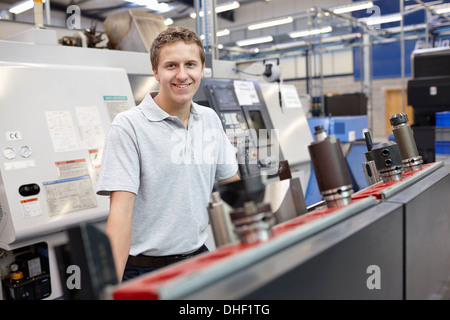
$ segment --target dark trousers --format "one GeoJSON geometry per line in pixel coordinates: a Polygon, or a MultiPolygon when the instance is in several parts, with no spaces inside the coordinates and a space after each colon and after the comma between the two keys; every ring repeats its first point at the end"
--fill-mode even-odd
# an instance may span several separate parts
{"type": "Polygon", "coordinates": [[[207,247],[204,244],[194,255],[190,256],[174,261],[173,256],[161,257],[157,257],[160,259],[164,259],[164,263],[160,266],[139,266],[133,265],[129,263],[126,264],[122,280],[122,282],[135,278],[142,275],[162,268],[175,262],[184,260],[196,255],[209,251],[207,247]]]}

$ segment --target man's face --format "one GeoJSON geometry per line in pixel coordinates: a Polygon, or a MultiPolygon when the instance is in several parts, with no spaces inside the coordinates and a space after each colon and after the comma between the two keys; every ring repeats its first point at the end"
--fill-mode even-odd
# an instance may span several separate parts
{"type": "Polygon", "coordinates": [[[169,107],[183,107],[189,105],[200,84],[201,79],[203,75],[204,66],[201,62],[199,50],[196,44],[187,44],[181,41],[167,45],[161,48],[159,58],[158,70],[153,69],[156,80],[160,82],[160,87],[158,95],[162,102],[169,107]]]}

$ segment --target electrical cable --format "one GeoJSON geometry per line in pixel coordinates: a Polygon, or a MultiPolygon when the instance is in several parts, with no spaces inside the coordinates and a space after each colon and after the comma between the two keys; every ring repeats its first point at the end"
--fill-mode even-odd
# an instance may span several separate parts
{"type": "Polygon", "coordinates": [[[249,75],[256,76],[261,76],[264,74],[257,74],[251,73],[241,70],[234,68],[232,68],[232,71],[238,72],[249,75]]]}

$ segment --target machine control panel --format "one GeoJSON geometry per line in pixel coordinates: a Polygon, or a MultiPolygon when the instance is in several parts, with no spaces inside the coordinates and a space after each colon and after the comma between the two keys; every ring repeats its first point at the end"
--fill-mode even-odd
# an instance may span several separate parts
{"type": "Polygon", "coordinates": [[[252,80],[240,80],[212,78],[203,79],[198,92],[193,99],[200,104],[213,108],[222,120],[223,127],[227,136],[236,149],[237,154],[240,152],[246,154],[243,156],[238,154],[238,161],[244,159],[247,169],[250,174],[257,173],[272,175],[276,174],[278,170],[278,162],[283,159],[277,143],[273,143],[276,139],[272,132],[273,126],[259,86],[257,82],[252,80]]]}
{"type": "Polygon", "coordinates": [[[248,135],[248,129],[249,129],[244,116],[241,111],[234,111],[230,112],[224,112],[220,113],[220,115],[226,134],[229,139],[234,145],[237,148],[244,146],[246,139],[245,139],[248,135]]]}

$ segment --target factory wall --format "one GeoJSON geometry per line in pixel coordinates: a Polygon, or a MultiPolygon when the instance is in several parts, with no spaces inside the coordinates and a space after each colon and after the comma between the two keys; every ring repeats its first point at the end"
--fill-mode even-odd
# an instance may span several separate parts
{"type": "MultiPolygon", "coordinates": [[[[358,79],[357,75],[360,71],[355,69],[353,48],[344,48],[335,50],[331,49],[322,55],[322,66],[317,55],[311,59],[311,76],[323,77],[323,84],[317,78],[310,81],[309,93],[313,96],[322,93],[353,93],[362,91],[362,83],[358,79]],[[321,84],[323,88],[318,88],[321,84]]],[[[218,29],[243,25],[249,21],[255,21],[279,17],[285,15],[286,7],[292,8],[292,15],[306,14],[307,9],[316,6],[325,8],[347,3],[347,0],[307,0],[303,1],[289,0],[273,0],[269,2],[258,2],[243,6],[234,12],[234,22],[223,19],[217,19],[218,29]]],[[[401,78],[372,79],[372,95],[369,108],[369,121],[373,136],[381,138],[385,136],[385,90],[394,88],[398,89],[402,87],[401,78]]],[[[279,59],[282,81],[295,85],[301,95],[307,93],[306,76],[306,59],[302,50],[287,55],[281,54],[279,59]]],[[[7,36],[27,29],[33,21],[33,14],[30,10],[28,14],[19,15],[21,21],[10,21],[0,20],[0,39],[6,38],[7,36]]],[[[219,38],[219,42],[234,40],[228,37],[237,36],[238,32],[245,33],[245,37],[254,37],[266,34],[275,34],[285,32],[283,25],[249,32],[243,28],[242,31],[232,32],[230,36],[219,38]]],[[[70,30],[65,26],[66,16],[64,12],[52,11],[51,16],[52,24],[57,31],[59,36],[66,35],[72,35],[79,30],[70,30]]],[[[248,60],[248,63],[238,63],[237,68],[252,73],[261,73],[263,65],[252,60],[248,60]]],[[[195,29],[195,20],[190,17],[175,21],[175,25],[183,25],[195,29]]],[[[81,18],[81,26],[83,30],[88,29],[91,25],[91,19],[81,18]]],[[[98,32],[103,30],[102,23],[98,21],[97,28],[98,32]]],[[[297,25],[293,27],[299,29],[304,26],[297,25]]],[[[251,76],[247,78],[256,78],[251,76]]]]}
{"type": "MultiPolygon", "coordinates": [[[[371,132],[374,139],[380,142],[386,139],[386,126],[385,119],[386,101],[385,97],[387,89],[401,89],[402,85],[401,78],[392,78],[388,79],[376,79],[372,80],[372,96],[371,100],[372,112],[368,112],[368,116],[369,126],[373,126],[371,132]]],[[[359,92],[361,91],[361,81],[355,81],[353,75],[346,75],[348,76],[324,77],[324,83],[325,93],[337,93],[341,94],[359,92]]],[[[301,94],[306,92],[306,80],[294,80],[287,83],[295,85],[300,95],[301,94]]],[[[408,81],[409,77],[404,80],[408,81]]]]}

